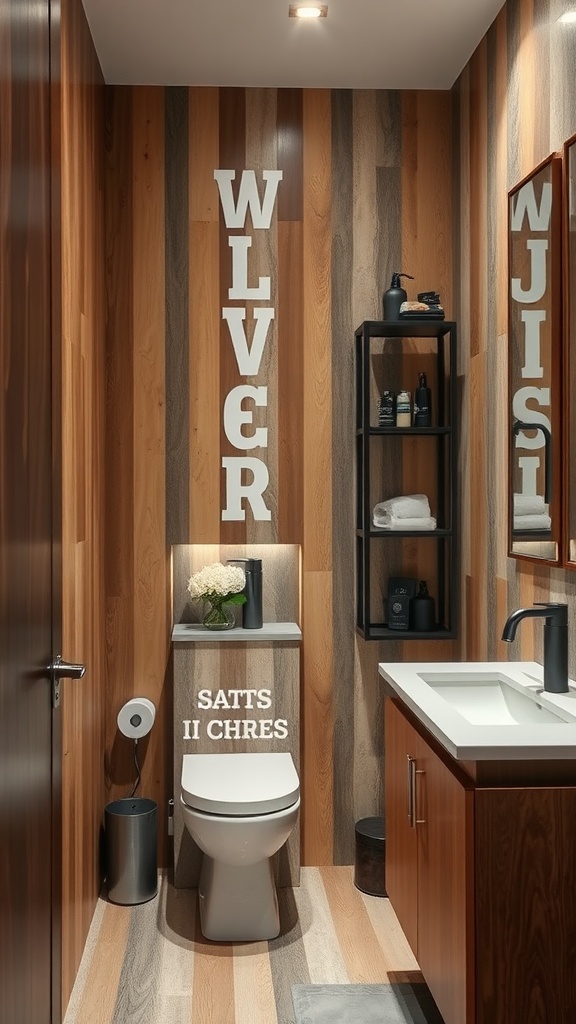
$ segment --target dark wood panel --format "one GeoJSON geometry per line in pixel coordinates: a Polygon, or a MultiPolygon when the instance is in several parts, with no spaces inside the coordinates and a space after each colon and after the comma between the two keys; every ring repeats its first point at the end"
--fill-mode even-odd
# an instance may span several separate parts
{"type": "Polygon", "coordinates": [[[476,932],[483,965],[477,980],[477,1024],[571,1024],[576,1018],[576,978],[573,968],[576,951],[576,848],[574,826],[576,811],[576,788],[548,789],[483,790],[476,793],[476,932]]]}
{"type": "Polygon", "coordinates": [[[278,168],[283,171],[283,177],[278,194],[278,221],[303,221],[303,141],[302,137],[303,93],[298,89],[278,89],[277,94],[277,130],[278,168]]]}

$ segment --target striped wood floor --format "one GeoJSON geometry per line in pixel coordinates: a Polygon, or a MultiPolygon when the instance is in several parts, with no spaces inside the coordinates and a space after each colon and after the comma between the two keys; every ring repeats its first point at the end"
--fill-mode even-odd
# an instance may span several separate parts
{"type": "Polygon", "coordinates": [[[282,935],[271,942],[228,945],[206,942],[199,931],[196,890],[176,890],[164,877],[157,898],[138,907],[119,907],[103,899],[99,901],[64,1024],[293,1024],[291,989],[293,983],[351,983],[420,982],[422,977],[388,900],[363,894],[353,886],[353,867],[303,868],[300,888],[280,890],[282,935]]]}

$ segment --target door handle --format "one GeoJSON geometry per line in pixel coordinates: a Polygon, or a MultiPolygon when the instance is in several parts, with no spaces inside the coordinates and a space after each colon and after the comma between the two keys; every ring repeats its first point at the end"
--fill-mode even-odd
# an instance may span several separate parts
{"type": "Polygon", "coordinates": [[[60,703],[60,682],[62,678],[80,679],[84,676],[86,669],[85,665],[80,663],[73,663],[65,661],[61,655],[57,655],[53,662],[48,667],[48,671],[50,676],[52,692],[52,708],[58,708],[60,703]]]}

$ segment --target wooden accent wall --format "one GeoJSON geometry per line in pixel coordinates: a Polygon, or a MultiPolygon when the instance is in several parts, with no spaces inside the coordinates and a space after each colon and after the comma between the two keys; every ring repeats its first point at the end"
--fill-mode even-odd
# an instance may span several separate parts
{"type": "MultiPolygon", "coordinates": [[[[452,311],[452,112],[450,95],[302,90],[190,88],[116,88],[108,90],[107,175],[108,324],[106,581],[108,634],[107,757],[109,795],[124,793],[130,777],[129,753],[116,734],[115,713],[126,698],[139,693],[156,701],[160,714],[144,756],[143,791],[161,802],[161,823],[170,791],[169,775],[172,668],[170,661],[170,547],[174,544],[297,544],[301,551],[302,690],[302,859],[305,864],[353,862],[355,819],[382,811],[382,702],[376,664],[384,658],[403,659],[401,644],[369,645],[354,636],[354,461],[353,330],[363,319],[380,317],[382,293],[396,269],[415,276],[414,291],[436,287],[452,311]],[[222,401],[239,379],[227,325],[221,315],[231,281],[230,249],[213,172],[218,168],[284,171],[270,231],[253,231],[249,262],[250,283],[270,275],[275,312],[258,381],[268,386],[268,406],[254,423],[267,426],[270,522],[255,521],[248,507],[245,522],[223,522],[221,455],[232,453],[223,431],[222,401]]],[[[409,646],[411,656],[445,657],[454,647],[448,643],[409,646]]],[[[417,480],[419,468],[406,462],[406,480],[417,480]]],[[[249,338],[252,306],[247,302],[249,338]]]]}
{"type": "Polygon", "coordinates": [[[62,829],[62,1003],[65,1010],[79,964],[100,887],[101,875],[99,852],[104,802],[103,762],[105,701],[104,616],[104,399],[105,390],[104,335],[104,86],[80,0],[61,0],[61,80],[60,109],[52,112],[58,131],[54,173],[60,172],[59,208],[55,207],[61,241],[62,483],[62,653],[66,659],[86,663],[86,673],[82,681],[62,681],[62,829]]]}
{"type": "MultiPolygon", "coordinates": [[[[462,360],[463,440],[460,465],[464,520],[462,569],[465,582],[463,653],[466,658],[531,659],[542,661],[542,625],[522,626],[513,645],[500,641],[503,624],[510,610],[539,601],[567,601],[572,608],[576,581],[571,573],[507,558],[507,463],[509,420],[507,389],[507,304],[508,300],[507,237],[507,192],[543,159],[560,148],[576,129],[576,89],[571,68],[575,56],[576,38],[573,28],[555,21],[560,12],[549,0],[508,0],[453,89],[460,140],[458,151],[458,188],[453,201],[460,210],[459,243],[461,266],[466,267],[459,294],[460,336],[465,347],[462,360]]],[[[570,674],[576,673],[576,649],[571,639],[570,674]]],[[[560,355],[561,337],[555,339],[560,355]]]]}

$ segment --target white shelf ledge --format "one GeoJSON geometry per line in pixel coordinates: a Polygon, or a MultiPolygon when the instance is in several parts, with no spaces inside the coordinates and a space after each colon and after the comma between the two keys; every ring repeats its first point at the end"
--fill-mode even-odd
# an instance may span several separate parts
{"type": "Polygon", "coordinates": [[[303,636],[298,625],[292,622],[265,622],[260,629],[245,629],[241,627],[237,627],[227,630],[218,631],[206,629],[201,623],[182,623],[174,625],[172,635],[172,644],[205,642],[213,643],[228,642],[258,642],[281,641],[300,641],[303,636]]]}

